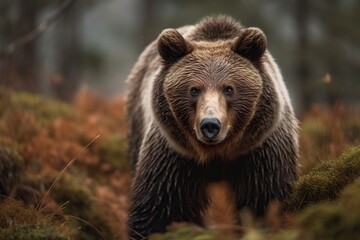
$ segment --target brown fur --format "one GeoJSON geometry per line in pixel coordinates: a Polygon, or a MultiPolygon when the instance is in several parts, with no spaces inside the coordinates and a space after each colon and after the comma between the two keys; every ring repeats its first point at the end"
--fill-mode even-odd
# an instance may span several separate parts
{"type": "Polygon", "coordinates": [[[220,180],[225,181],[233,192],[237,211],[245,206],[250,207],[258,216],[264,214],[267,203],[273,199],[284,200],[291,190],[292,181],[297,178],[297,124],[286,89],[279,71],[270,54],[266,49],[266,38],[263,32],[256,28],[245,28],[231,18],[222,16],[215,18],[208,18],[195,25],[177,29],[164,30],[156,42],[151,43],[140,57],[129,77],[128,117],[129,123],[129,154],[132,162],[136,167],[131,208],[129,218],[130,236],[136,239],[141,237],[136,233],[146,236],[150,233],[164,230],[167,224],[173,221],[187,221],[201,224],[201,214],[208,204],[206,189],[210,182],[220,180]],[[218,136],[210,143],[202,134],[199,123],[206,117],[214,117],[220,120],[221,126],[218,136]],[[195,95],[191,93],[191,89],[196,89],[195,95]],[[230,88],[230,95],[225,91],[230,88]]]}
{"type": "MultiPolygon", "coordinates": [[[[249,122],[251,118],[251,113],[255,112],[257,101],[261,93],[261,77],[255,67],[248,61],[232,51],[233,42],[200,43],[192,45],[194,49],[192,53],[175,63],[173,66],[174,71],[169,71],[168,76],[164,84],[164,89],[171,113],[174,117],[174,124],[164,126],[163,130],[169,133],[170,137],[178,137],[178,132],[170,133],[180,127],[188,131],[183,131],[184,137],[182,141],[175,140],[182,148],[186,149],[187,154],[198,160],[203,161],[210,159],[219,154],[223,155],[228,153],[230,159],[235,157],[239,151],[235,146],[239,145],[241,132],[249,122]],[[197,140],[190,119],[196,116],[196,107],[189,108],[192,100],[189,97],[187,88],[194,86],[198,86],[204,92],[215,89],[221,93],[224,84],[235,86],[235,96],[228,101],[227,105],[228,117],[232,127],[226,140],[216,146],[212,145],[205,145],[197,140]]],[[[158,109],[163,111],[163,107],[158,109]]]]}
{"type": "Polygon", "coordinates": [[[158,40],[158,51],[162,58],[168,63],[172,63],[176,61],[178,59],[184,56],[192,51],[192,47],[191,46],[182,36],[179,32],[174,29],[165,29],[161,34],[158,40]]]}

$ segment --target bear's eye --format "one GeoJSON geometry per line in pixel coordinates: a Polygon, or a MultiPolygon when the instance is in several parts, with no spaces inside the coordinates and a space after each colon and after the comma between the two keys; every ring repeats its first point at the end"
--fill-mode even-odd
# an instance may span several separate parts
{"type": "Polygon", "coordinates": [[[195,97],[199,95],[201,91],[200,89],[196,87],[192,87],[190,90],[191,97],[192,96],[194,96],[195,97]]]}
{"type": "Polygon", "coordinates": [[[226,86],[224,89],[224,94],[228,96],[232,95],[234,91],[233,87],[231,86],[226,86]]]}

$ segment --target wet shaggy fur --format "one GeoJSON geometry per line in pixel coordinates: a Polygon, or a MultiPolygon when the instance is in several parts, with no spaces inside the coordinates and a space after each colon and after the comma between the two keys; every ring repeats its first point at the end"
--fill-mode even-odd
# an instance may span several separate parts
{"type": "Polygon", "coordinates": [[[297,124],[286,88],[279,70],[271,55],[266,49],[266,37],[258,28],[245,28],[231,18],[222,16],[203,20],[197,24],[177,29],[168,29],[163,31],[157,40],[150,44],[140,56],[128,79],[129,87],[128,104],[127,108],[129,129],[128,135],[129,147],[129,156],[135,169],[128,225],[130,239],[141,239],[152,233],[164,231],[168,224],[174,221],[185,221],[202,225],[201,214],[205,211],[209,203],[206,189],[209,183],[221,180],[227,182],[234,196],[237,210],[248,207],[258,216],[264,215],[268,202],[275,199],[283,201],[291,191],[293,182],[297,177],[297,161],[298,155],[297,124]],[[228,128],[224,130],[223,139],[215,144],[207,144],[200,140],[196,128],[200,115],[210,98],[206,98],[207,94],[218,97],[217,113],[228,128]],[[193,96],[188,92],[194,87],[199,90],[199,96],[193,96]],[[233,89],[232,94],[225,94],[224,89],[229,86],[233,89]]]}

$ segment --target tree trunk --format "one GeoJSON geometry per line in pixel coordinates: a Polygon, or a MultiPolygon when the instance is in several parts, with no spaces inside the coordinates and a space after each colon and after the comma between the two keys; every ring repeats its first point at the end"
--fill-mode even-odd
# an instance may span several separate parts
{"type": "Polygon", "coordinates": [[[308,0],[296,0],[295,9],[295,18],[296,22],[297,38],[296,55],[297,59],[296,68],[297,85],[299,88],[299,111],[301,114],[305,110],[309,108],[311,103],[310,102],[308,96],[307,86],[309,86],[310,76],[310,71],[307,59],[307,54],[309,46],[308,26],[309,14],[309,4],[308,0]]]}
{"type": "MultiPolygon", "coordinates": [[[[1,83],[7,86],[35,92],[39,90],[37,79],[38,72],[37,59],[36,42],[33,42],[25,47],[16,51],[12,54],[4,56],[0,61],[0,73],[1,83]]],[[[8,9],[13,8],[14,11],[18,13],[16,19],[12,20],[9,15],[5,17],[3,24],[1,24],[0,34],[3,34],[1,45],[3,47],[12,42],[22,37],[31,31],[36,27],[36,24],[38,9],[33,1],[23,0],[16,0],[18,1],[7,4],[8,9]]]]}
{"type": "Polygon", "coordinates": [[[72,8],[65,12],[62,18],[59,22],[59,27],[57,33],[58,48],[57,57],[57,65],[58,72],[61,77],[62,81],[54,85],[55,95],[60,98],[66,100],[70,100],[78,88],[80,83],[80,78],[82,66],[80,30],[81,8],[77,2],[72,8]]]}

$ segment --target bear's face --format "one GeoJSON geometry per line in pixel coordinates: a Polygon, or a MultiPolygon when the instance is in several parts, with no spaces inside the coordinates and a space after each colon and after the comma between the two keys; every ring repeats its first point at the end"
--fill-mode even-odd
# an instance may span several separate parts
{"type": "Polygon", "coordinates": [[[160,35],[158,47],[160,54],[168,68],[163,85],[165,97],[173,117],[186,139],[194,148],[200,158],[206,159],[223,151],[233,143],[241,141],[243,132],[255,113],[258,100],[262,92],[262,76],[254,64],[262,55],[266,48],[266,41],[262,32],[257,29],[246,29],[240,37],[233,40],[210,42],[190,42],[184,39],[175,29],[166,30],[160,35]]]}

